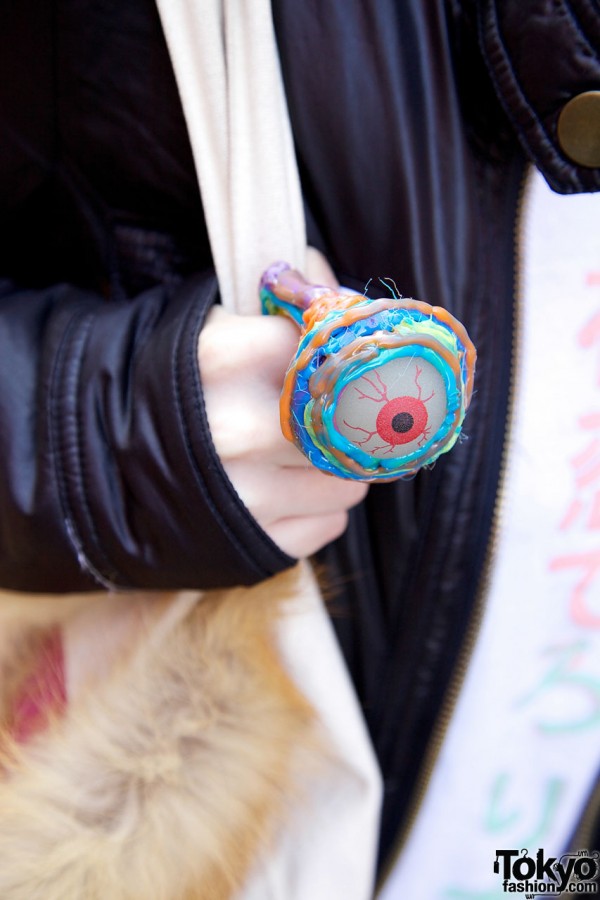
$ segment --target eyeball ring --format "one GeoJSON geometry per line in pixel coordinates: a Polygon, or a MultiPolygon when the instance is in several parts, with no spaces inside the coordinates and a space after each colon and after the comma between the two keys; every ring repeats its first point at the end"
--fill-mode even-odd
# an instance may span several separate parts
{"type": "Polygon", "coordinates": [[[298,349],[285,377],[280,405],[282,431],[316,467],[340,477],[370,482],[412,477],[421,467],[431,464],[456,444],[472,394],[476,352],[464,326],[447,311],[417,300],[391,297],[373,300],[354,292],[311,285],[285,263],[276,263],[262,275],[260,290],[263,312],[290,316],[302,329],[298,349]]]}

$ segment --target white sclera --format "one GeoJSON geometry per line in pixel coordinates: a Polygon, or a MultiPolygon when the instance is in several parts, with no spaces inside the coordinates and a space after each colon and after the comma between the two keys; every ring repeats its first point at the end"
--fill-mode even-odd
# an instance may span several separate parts
{"type": "Polygon", "coordinates": [[[348,383],[339,395],[334,420],[336,430],[370,456],[377,458],[399,458],[418,451],[439,429],[447,414],[447,399],[444,379],[435,366],[420,356],[406,356],[393,359],[358,376],[348,383]],[[401,398],[409,398],[404,403],[401,398]]]}

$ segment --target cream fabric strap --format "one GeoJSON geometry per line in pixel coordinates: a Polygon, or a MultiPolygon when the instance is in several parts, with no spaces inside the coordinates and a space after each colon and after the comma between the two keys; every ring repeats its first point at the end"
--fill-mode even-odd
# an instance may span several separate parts
{"type": "MultiPolygon", "coordinates": [[[[201,190],[210,241],[224,306],[239,313],[258,313],[258,281],[263,270],[277,259],[284,259],[304,271],[306,251],[302,198],[276,45],[269,0],[157,0],[179,88],[201,190]]],[[[297,567],[297,597],[281,623],[279,637],[284,662],[315,709],[328,736],[331,755],[325,778],[316,785],[309,803],[296,811],[269,860],[263,860],[243,892],[243,900],[367,900],[371,897],[382,788],[378,768],[358,704],[310,566],[305,562],[297,567]]]]}
{"type": "Polygon", "coordinates": [[[304,271],[306,240],[302,198],[276,46],[269,0],[202,0],[198,2],[159,0],[158,5],[173,63],[188,128],[206,216],[207,225],[224,307],[242,313],[258,312],[257,288],[261,272],[272,262],[281,258],[304,271]]]}

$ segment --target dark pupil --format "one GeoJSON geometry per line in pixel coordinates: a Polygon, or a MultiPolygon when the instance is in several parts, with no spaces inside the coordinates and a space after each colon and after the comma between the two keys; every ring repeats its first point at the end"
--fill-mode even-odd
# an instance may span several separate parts
{"type": "Polygon", "coordinates": [[[397,433],[406,433],[414,426],[414,417],[408,412],[401,412],[394,416],[391,423],[393,430],[397,433]]]}

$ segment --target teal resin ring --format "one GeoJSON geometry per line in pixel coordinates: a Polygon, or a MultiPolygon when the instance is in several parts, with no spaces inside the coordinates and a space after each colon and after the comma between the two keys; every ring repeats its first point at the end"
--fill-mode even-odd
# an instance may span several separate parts
{"type": "Polygon", "coordinates": [[[472,394],[476,352],[463,325],[445,310],[416,300],[389,297],[374,300],[353,292],[312,285],[284,263],[273,264],[264,274],[260,286],[263,312],[288,315],[302,328],[298,350],[286,374],[280,406],[282,431],[319,469],[341,477],[365,481],[384,481],[413,476],[421,467],[431,464],[457,442],[472,394]]]}

